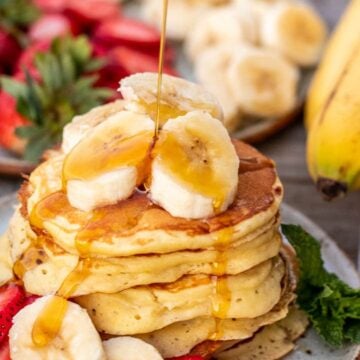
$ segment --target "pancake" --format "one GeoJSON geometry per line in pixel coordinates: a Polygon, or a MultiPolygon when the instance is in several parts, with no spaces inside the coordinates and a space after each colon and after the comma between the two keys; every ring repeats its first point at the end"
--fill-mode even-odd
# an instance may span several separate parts
{"type": "Polygon", "coordinates": [[[227,318],[254,318],[264,314],[272,309],[279,300],[281,295],[281,280],[284,275],[284,264],[280,257],[267,261],[247,271],[237,275],[219,277],[219,278],[203,275],[188,276],[169,284],[155,284],[128,289],[115,294],[96,293],[73,299],[87,310],[98,331],[114,335],[132,335],[150,332],[164,327],[174,322],[187,320],[202,316],[213,316],[227,318]],[[225,292],[218,292],[219,284],[228,290],[225,292]]]}
{"type": "MultiPolygon", "coordinates": [[[[249,269],[277,255],[281,245],[281,238],[276,228],[271,227],[256,237],[249,239],[236,246],[227,248],[222,251],[214,250],[185,251],[166,254],[158,254],[111,258],[92,258],[90,272],[75,291],[73,295],[78,296],[97,292],[112,293],[136,286],[154,283],[163,283],[172,282],[187,274],[232,275],[240,273],[249,269]],[[223,263],[220,270],[215,264],[221,256],[223,263]]],[[[21,274],[16,274],[23,279],[26,290],[31,293],[39,295],[45,295],[56,292],[69,274],[78,266],[80,259],[78,255],[69,254],[44,237],[39,245],[40,240],[24,252],[17,264],[22,266],[21,274]]],[[[11,241],[16,244],[16,238],[11,241]]]]}
{"type": "Polygon", "coordinates": [[[212,317],[200,317],[185,321],[174,323],[162,329],[146,334],[138,336],[140,338],[156,347],[165,358],[184,355],[190,353],[202,355],[206,358],[211,355],[219,349],[227,349],[235,347],[240,341],[250,338],[262,327],[280,320],[287,316],[289,306],[295,298],[294,289],[295,291],[297,281],[295,255],[286,248],[283,248],[281,255],[286,265],[286,270],[284,278],[282,280],[282,291],[280,300],[269,312],[253,319],[246,318],[217,320],[212,317]]]}
{"type": "Polygon", "coordinates": [[[217,354],[213,355],[213,359],[224,360],[237,360],[250,359],[273,360],[282,358],[294,349],[296,345],[295,342],[305,331],[309,323],[309,321],[305,313],[297,308],[296,306],[292,306],[288,314],[285,318],[270,325],[266,326],[249,341],[242,342],[225,351],[222,351],[217,354]]]}
{"type": "MultiPolygon", "coordinates": [[[[154,253],[165,253],[178,251],[215,248],[224,243],[229,245],[235,242],[263,226],[276,216],[282,197],[282,188],[276,173],[273,162],[248,145],[235,140],[234,144],[241,162],[239,173],[239,182],[238,193],[234,202],[225,212],[208,219],[196,220],[191,220],[173,217],[163,209],[153,204],[144,193],[137,192],[132,197],[117,204],[97,209],[90,213],[80,211],[70,206],[65,193],[59,191],[45,197],[33,210],[30,217],[33,227],[42,228],[50,235],[57,244],[70,253],[85,256],[127,256],[154,253]]],[[[42,177],[39,182],[30,176],[30,187],[34,193],[39,193],[36,187],[41,186],[41,182],[50,182],[42,177]]],[[[32,203],[36,202],[34,198],[30,197],[32,203]]]]}

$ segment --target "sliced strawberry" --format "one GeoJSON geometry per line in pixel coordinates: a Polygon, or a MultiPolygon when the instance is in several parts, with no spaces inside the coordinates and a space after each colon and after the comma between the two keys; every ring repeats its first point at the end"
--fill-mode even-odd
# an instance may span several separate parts
{"type": "Polygon", "coordinates": [[[94,34],[94,38],[99,41],[112,46],[126,46],[154,48],[158,50],[160,42],[160,33],[153,27],[133,19],[128,19],[123,17],[109,20],[100,24],[95,30],[94,34]]]}
{"type": "Polygon", "coordinates": [[[34,4],[41,10],[45,13],[58,13],[62,12],[65,8],[68,0],[33,0],[34,4]]]}
{"type": "MultiPolygon", "coordinates": [[[[24,150],[25,144],[23,140],[17,137],[15,133],[15,129],[19,126],[21,126],[27,123],[26,119],[19,114],[16,109],[16,102],[14,98],[10,95],[4,92],[0,92],[0,112],[1,116],[0,127],[0,145],[7,149],[15,152],[21,154],[24,150]]],[[[1,306],[2,296],[0,292],[0,312],[1,310],[1,306]]],[[[0,337],[1,340],[1,334],[0,337]]]]}
{"type": "Polygon", "coordinates": [[[11,360],[10,356],[10,352],[9,341],[7,340],[5,341],[4,339],[4,341],[0,346],[0,360],[11,360]]]}
{"type": "Polygon", "coordinates": [[[107,21],[109,19],[119,17],[121,16],[121,11],[119,3],[117,0],[74,0],[68,0],[66,6],[65,10],[65,14],[72,20],[80,25],[85,31],[91,28],[94,24],[107,21]]]}
{"type": "Polygon", "coordinates": [[[10,72],[13,64],[16,63],[17,59],[21,52],[21,48],[20,47],[16,40],[10,35],[6,32],[0,29],[0,63],[3,68],[4,66],[4,70],[10,72]]]}
{"type": "Polygon", "coordinates": [[[36,301],[39,297],[40,296],[34,295],[27,295],[25,301],[25,306],[29,305],[36,301]]]}
{"type": "Polygon", "coordinates": [[[63,36],[69,34],[75,34],[77,31],[68,18],[60,14],[47,14],[35,22],[31,27],[29,31],[29,37],[33,42],[44,41],[50,41],[56,37],[63,36]]]}
{"type": "Polygon", "coordinates": [[[0,288],[0,343],[7,338],[8,333],[12,325],[12,320],[13,316],[17,314],[18,311],[22,309],[25,304],[25,294],[23,288],[16,285],[10,284],[0,288]]]}
{"type": "MultiPolygon", "coordinates": [[[[134,50],[130,48],[124,47],[117,47],[108,53],[109,64],[114,66],[118,66],[122,68],[127,75],[140,72],[158,72],[158,59],[152,56],[139,51],[134,50]]],[[[164,73],[172,75],[177,75],[177,72],[171,67],[165,64],[164,69],[164,73]]]]}

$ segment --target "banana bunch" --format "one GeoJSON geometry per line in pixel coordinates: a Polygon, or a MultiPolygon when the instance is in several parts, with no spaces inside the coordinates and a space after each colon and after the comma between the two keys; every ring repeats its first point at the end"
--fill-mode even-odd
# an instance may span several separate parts
{"type": "Polygon", "coordinates": [[[349,191],[360,189],[360,0],[352,0],[344,14],[329,44],[309,92],[306,107],[306,124],[308,132],[307,151],[307,160],[310,173],[318,188],[323,194],[326,199],[332,199],[344,194],[349,191]]]}

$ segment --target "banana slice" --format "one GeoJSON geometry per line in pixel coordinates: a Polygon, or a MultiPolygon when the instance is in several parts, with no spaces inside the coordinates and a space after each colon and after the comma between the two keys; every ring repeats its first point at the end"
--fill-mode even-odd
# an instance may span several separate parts
{"type": "MultiPolygon", "coordinates": [[[[162,126],[168,119],[185,115],[188,111],[201,110],[208,112],[217,119],[222,120],[222,110],[216,98],[200,86],[186,80],[164,74],[162,81],[162,91],[160,113],[160,122],[162,126]]],[[[128,110],[140,113],[148,114],[152,119],[156,120],[157,106],[157,73],[139,73],[121,80],[119,89],[124,99],[128,101],[126,107],[128,110]]]]}
{"type": "Polygon", "coordinates": [[[301,66],[310,66],[317,63],[321,55],[327,33],[327,29],[325,23],[312,7],[301,3],[279,2],[270,8],[265,17],[261,29],[261,41],[263,45],[275,49],[283,54],[295,63],[301,66]]]}
{"type": "Polygon", "coordinates": [[[63,169],[63,181],[65,185],[69,202],[74,207],[84,211],[90,211],[97,207],[112,204],[129,197],[133,192],[137,184],[142,182],[143,169],[151,145],[153,141],[154,127],[154,122],[147,116],[126,111],[122,111],[112,116],[100,125],[84,139],[69,153],[64,162],[63,169]]]}
{"type": "MultiPolygon", "coordinates": [[[[176,40],[183,40],[189,32],[195,22],[211,5],[205,1],[194,2],[193,0],[171,0],[168,7],[167,22],[167,37],[176,40]]],[[[157,27],[160,28],[161,24],[163,5],[163,0],[145,0],[143,7],[143,16],[145,20],[157,27]]]]}
{"type": "Polygon", "coordinates": [[[77,116],[73,118],[72,122],[65,126],[63,132],[62,151],[65,153],[69,153],[73,149],[76,144],[80,142],[83,138],[87,136],[92,129],[104,121],[109,117],[123,110],[124,108],[124,101],[120,100],[108,104],[97,107],[85,114],[77,116]]]}
{"type": "Polygon", "coordinates": [[[233,201],[237,191],[239,160],[227,131],[221,123],[207,113],[200,111],[193,111],[182,117],[170,120],[165,124],[153,151],[152,176],[150,190],[150,195],[153,201],[159,204],[173,216],[196,219],[209,217],[226,210],[233,201]]]}
{"type": "Polygon", "coordinates": [[[186,39],[185,46],[185,50],[190,59],[193,61],[205,50],[220,44],[230,44],[236,47],[238,43],[247,42],[254,43],[257,37],[257,32],[255,24],[252,19],[236,11],[236,7],[232,6],[226,6],[224,7],[210,10],[204,14],[202,18],[197,21],[186,39]]]}
{"type": "Polygon", "coordinates": [[[108,360],[163,360],[162,356],[159,353],[153,346],[139,339],[131,337],[117,337],[103,342],[103,346],[108,360]]]}
{"type": "Polygon", "coordinates": [[[4,285],[6,283],[13,278],[13,273],[12,269],[13,267],[13,263],[10,254],[10,244],[9,239],[6,234],[0,236],[0,286],[4,285]]]}
{"type": "Polygon", "coordinates": [[[209,91],[215,95],[221,104],[224,114],[224,126],[230,131],[235,130],[240,124],[242,116],[239,106],[232,92],[228,79],[223,76],[224,73],[229,66],[232,58],[236,53],[236,51],[232,45],[224,44],[226,45],[217,45],[217,46],[206,50],[197,57],[194,64],[194,69],[197,80],[209,91]]]}
{"type": "Polygon", "coordinates": [[[41,314],[44,308],[53,298],[53,296],[46,296],[39,299],[22,309],[13,319],[13,325],[9,334],[11,360],[22,360],[26,359],[37,360],[53,359],[60,360],[105,360],[106,358],[99,335],[91,321],[86,311],[78,305],[71,302],[67,302],[65,313],[59,332],[53,340],[47,345],[40,347],[34,346],[32,335],[34,324],[41,314]]]}
{"type": "Polygon", "coordinates": [[[226,74],[234,95],[243,111],[252,115],[264,117],[279,116],[286,114],[294,108],[296,104],[296,94],[299,75],[298,69],[281,56],[270,50],[249,47],[244,47],[234,56],[233,61],[226,74]]]}

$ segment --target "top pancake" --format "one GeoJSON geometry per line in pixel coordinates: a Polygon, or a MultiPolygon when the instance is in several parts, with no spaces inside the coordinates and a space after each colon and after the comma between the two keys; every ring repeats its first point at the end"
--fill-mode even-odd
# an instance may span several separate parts
{"type": "Polygon", "coordinates": [[[71,253],[87,256],[126,256],[153,253],[165,253],[187,249],[195,249],[214,248],[235,243],[245,236],[268,223],[276,216],[282,197],[282,188],[276,173],[273,162],[248,145],[234,139],[233,142],[240,160],[238,193],[233,204],[223,213],[208,219],[194,220],[173,217],[163,209],[152,203],[146,194],[137,192],[128,199],[117,204],[96,209],[92,212],[84,212],[71,207],[61,187],[62,156],[49,160],[31,175],[28,190],[30,194],[27,208],[34,228],[39,232],[45,230],[59,246],[71,253]]]}

